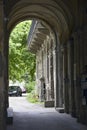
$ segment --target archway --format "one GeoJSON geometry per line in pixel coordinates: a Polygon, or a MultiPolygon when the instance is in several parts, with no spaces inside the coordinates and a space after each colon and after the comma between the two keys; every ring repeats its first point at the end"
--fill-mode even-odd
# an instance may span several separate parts
{"type": "MultiPolygon", "coordinates": [[[[60,44],[64,44],[67,40],[69,37],[71,29],[73,24],[72,20],[72,16],[69,10],[69,9],[62,1],[58,3],[57,2],[52,0],[53,1],[47,1],[45,0],[44,2],[41,0],[39,2],[36,0],[32,2],[33,1],[29,1],[25,0],[27,1],[21,1],[14,3],[16,4],[12,3],[12,8],[8,9],[7,23],[8,37],[12,29],[15,25],[21,21],[28,19],[32,19],[33,18],[43,21],[43,22],[47,27],[47,28],[51,29],[55,38],[55,59],[56,57],[55,66],[55,79],[57,79],[58,77],[58,71],[56,67],[58,66],[58,62],[60,62],[56,59],[60,59],[58,57],[58,51],[60,47],[60,44]]],[[[59,83],[55,80],[55,87],[57,91],[58,89],[57,87],[59,83]]],[[[10,3],[8,3],[8,6],[10,6],[10,3]]],[[[56,103],[56,106],[58,106],[57,104],[58,100],[56,103]]],[[[57,96],[56,98],[58,98],[57,96]]]]}
{"type": "MultiPolygon", "coordinates": [[[[63,1],[59,2],[58,2],[51,0],[46,1],[46,0],[44,2],[41,0],[38,3],[38,0],[32,1],[34,2],[30,1],[26,0],[26,1],[23,0],[18,2],[17,1],[12,3],[7,3],[8,6],[5,5],[8,12],[6,14],[6,30],[6,42],[8,42],[9,35],[14,26],[21,21],[28,19],[30,19],[35,18],[35,19],[43,21],[43,22],[46,26],[48,28],[52,30],[55,40],[54,54],[55,60],[54,74],[55,82],[54,80],[55,90],[55,107],[57,107],[59,106],[58,101],[58,84],[59,86],[58,77],[59,77],[58,75],[59,67],[58,69],[60,57],[59,53],[60,51],[60,46],[64,44],[68,39],[70,35],[73,24],[73,17],[68,7],[63,1]]],[[[8,43],[6,49],[7,51],[8,49],[8,43]]],[[[8,59],[7,55],[6,54],[6,59],[8,59]]],[[[5,52],[8,53],[8,51],[5,52]]],[[[7,60],[7,64],[8,62],[8,60],[7,60]]],[[[7,75],[6,79],[8,77],[7,75]]],[[[7,72],[8,74],[8,69],[7,72]]]]}
{"type": "MultiPolygon", "coordinates": [[[[6,111],[5,107],[8,107],[7,100],[8,73],[8,43],[9,35],[12,29],[15,25],[21,21],[28,19],[32,19],[33,18],[42,20],[48,26],[53,30],[53,32],[55,39],[55,52],[54,50],[55,58],[55,80],[55,86],[56,90],[55,93],[58,92],[57,87],[58,89],[60,78],[62,76],[57,75],[60,73],[59,71],[61,67],[59,67],[60,65],[60,56],[61,58],[60,50],[62,50],[63,56],[63,65],[64,79],[63,79],[65,91],[65,100],[66,112],[72,114],[75,112],[74,116],[76,116],[79,120],[80,121],[84,123],[87,123],[87,118],[86,105],[82,105],[84,104],[81,95],[81,90],[82,90],[80,82],[80,77],[84,69],[84,67],[87,63],[86,57],[86,21],[87,11],[86,4],[87,4],[86,0],[83,2],[82,0],[80,1],[76,1],[72,0],[68,1],[62,0],[43,0],[45,1],[39,0],[33,0],[35,1],[27,0],[18,0],[20,1],[14,0],[16,1],[8,0],[1,0],[0,3],[1,12],[0,17],[0,24],[1,30],[0,34],[1,34],[0,38],[1,42],[0,49],[0,63],[1,69],[0,76],[0,85],[3,86],[0,92],[1,98],[1,102],[0,106],[1,112],[1,116],[0,129],[3,129],[5,121],[4,120],[4,113],[6,116],[6,111]],[[63,49],[62,47],[63,44],[63,49]],[[6,105],[5,103],[6,100],[6,105]],[[5,113],[4,111],[5,108],[5,113]]],[[[59,98],[57,96],[56,99],[58,99],[59,98]]],[[[60,92],[59,95],[60,97],[60,92]]],[[[58,100],[56,101],[59,102],[58,100]]]]}

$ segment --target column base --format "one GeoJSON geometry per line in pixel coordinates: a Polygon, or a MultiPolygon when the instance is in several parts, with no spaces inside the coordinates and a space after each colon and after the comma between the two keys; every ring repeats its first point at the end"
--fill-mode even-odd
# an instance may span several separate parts
{"type": "Polygon", "coordinates": [[[83,106],[81,111],[78,117],[77,118],[77,122],[79,122],[83,124],[87,125],[87,106],[83,106]]]}
{"type": "Polygon", "coordinates": [[[64,108],[62,108],[58,107],[57,109],[56,107],[56,111],[58,111],[60,113],[64,113],[64,111],[65,113],[64,108]]]}
{"type": "Polygon", "coordinates": [[[45,101],[44,103],[44,107],[54,107],[54,101],[45,101]]]}

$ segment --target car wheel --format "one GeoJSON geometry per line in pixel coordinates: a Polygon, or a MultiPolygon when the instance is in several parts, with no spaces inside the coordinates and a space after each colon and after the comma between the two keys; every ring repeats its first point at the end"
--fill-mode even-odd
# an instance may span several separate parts
{"type": "Polygon", "coordinates": [[[18,96],[18,93],[16,93],[16,96],[18,96]]]}
{"type": "Polygon", "coordinates": [[[22,96],[22,94],[19,95],[22,96]]]}

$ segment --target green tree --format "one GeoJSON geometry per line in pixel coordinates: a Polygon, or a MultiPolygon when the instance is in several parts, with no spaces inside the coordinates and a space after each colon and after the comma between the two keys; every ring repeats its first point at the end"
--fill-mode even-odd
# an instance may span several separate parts
{"type": "Polygon", "coordinates": [[[15,80],[24,80],[28,82],[30,80],[32,81],[34,79],[35,69],[36,64],[35,61],[35,55],[29,52],[29,50],[27,48],[27,39],[30,28],[32,21],[26,21],[19,23],[14,29],[11,34],[10,36],[9,43],[9,79],[14,81],[15,80]]]}

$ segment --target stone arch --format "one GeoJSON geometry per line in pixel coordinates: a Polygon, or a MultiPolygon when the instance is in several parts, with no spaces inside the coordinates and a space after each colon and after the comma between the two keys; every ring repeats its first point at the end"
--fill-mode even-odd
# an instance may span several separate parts
{"type": "MultiPolygon", "coordinates": [[[[58,66],[58,62],[60,62],[56,60],[59,59],[60,43],[65,43],[68,39],[72,29],[73,25],[73,16],[71,12],[69,11],[71,11],[68,7],[63,1],[64,0],[59,1],[49,0],[32,0],[21,0],[18,2],[14,2],[17,3],[13,5],[8,14],[8,21],[7,28],[10,35],[11,30],[13,29],[15,25],[24,20],[32,19],[36,18],[35,19],[43,21],[47,28],[48,28],[53,32],[54,38],[55,50],[54,48],[55,54],[54,54],[56,59],[55,64],[56,64],[55,69],[55,79],[58,78],[58,73],[56,69],[56,66],[58,66]]],[[[56,80],[55,81],[56,88],[59,83],[58,84],[56,80]]],[[[57,101],[55,103],[56,107],[58,106],[57,101]]],[[[57,89],[56,91],[58,91],[57,89]]],[[[57,94],[56,95],[57,97],[57,94]]]]}
{"type": "Polygon", "coordinates": [[[68,39],[72,26],[73,23],[71,22],[73,17],[72,16],[70,13],[70,11],[68,7],[62,2],[64,1],[59,1],[59,3],[52,0],[51,1],[49,0],[38,0],[40,1],[36,0],[32,1],[33,0],[27,1],[29,0],[22,0],[18,2],[16,2],[16,3],[11,10],[8,17],[8,29],[10,33],[12,29],[15,25],[21,21],[28,19],[30,19],[34,18],[42,20],[47,25],[49,25],[47,26],[53,29],[51,30],[55,31],[53,32],[59,36],[61,42],[63,42],[63,43],[68,39]]]}

